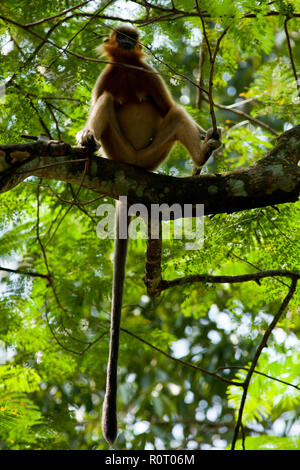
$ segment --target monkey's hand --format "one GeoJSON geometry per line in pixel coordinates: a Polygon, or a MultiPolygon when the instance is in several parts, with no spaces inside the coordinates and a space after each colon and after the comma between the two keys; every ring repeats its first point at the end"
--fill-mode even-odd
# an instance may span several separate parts
{"type": "Polygon", "coordinates": [[[96,140],[95,135],[93,130],[89,129],[84,129],[77,133],[76,137],[77,143],[81,146],[88,148],[91,152],[96,152],[100,147],[100,143],[96,140]]]}

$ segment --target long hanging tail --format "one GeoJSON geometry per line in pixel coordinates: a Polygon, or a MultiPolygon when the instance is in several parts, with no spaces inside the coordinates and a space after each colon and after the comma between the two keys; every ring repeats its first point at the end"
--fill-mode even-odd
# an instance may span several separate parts
{"type": "Polygon", "coordinates": [[[111,316],[110,339],[110,346],[107,370],[106,387],[106,391],[103,405],[102,418],[102,429],[103,435],[107,442],[112,445],[116,439],[117,433],[117,369],[119,345],[119,339],[121,315],[126,260],[127,256],[128,238],[127,230],[128,226],[127,205],[123,202],[117,202],[116,219],[116,233],[114,255],[113,280],[111,316]],[[126,220],[126,239],[121,239],[119,235],[120,220],[126,220]]]}

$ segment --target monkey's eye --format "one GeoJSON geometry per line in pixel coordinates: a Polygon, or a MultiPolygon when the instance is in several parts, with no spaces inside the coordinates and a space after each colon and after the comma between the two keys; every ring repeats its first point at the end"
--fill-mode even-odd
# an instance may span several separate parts
{"type": "Polygon", "coordinates": [[[109,38],[106,38],[102,41],[104,42],[108,42],[109,40],[109,38]]]}

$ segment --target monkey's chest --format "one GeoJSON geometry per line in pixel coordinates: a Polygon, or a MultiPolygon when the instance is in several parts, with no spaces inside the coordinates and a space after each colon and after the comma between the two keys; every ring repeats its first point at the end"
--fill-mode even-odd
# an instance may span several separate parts
{"type": "Polygon", "coordinates": [[[151,101],[147,100],[145,101],[127,102],[124,104],[116,106],[116,115],[121,130],[124,136],[135,149],[139,150],[146,147],[151,144],[152,141],[156,134],[162,119],[161,115],[155,105],[151,101]]]}

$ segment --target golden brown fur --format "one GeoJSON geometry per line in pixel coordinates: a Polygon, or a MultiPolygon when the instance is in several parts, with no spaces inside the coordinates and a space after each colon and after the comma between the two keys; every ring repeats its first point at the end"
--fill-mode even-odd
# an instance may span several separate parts
{"type": "Polygon", "coordinates": [[[91,111],[86,126],[78,135],[78,142],[83,145],[87,145],[94,138],[101,143],[105,156],[114,160],[132,164],[151,170],[155,169],[167,156],[175,141],[180,141],[188,150],[197,167],[202,166],[219,142],[211,138],[211,133],[206,134],[179,105],[175,103],[164,82],[154,69],[143,60],[145,56],[138,41],[130,50],[123,49],[117,39],[120,34],[129,38],[138,32],[130,26],[122,26],[115,29],[108,40],[101,47],[101,52],[107,56],[113,63],[108,65],[100,75],[93,90],[91,111]],[[205,142],[201,142],[206,135],[205,142]]]}

